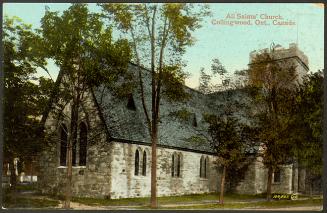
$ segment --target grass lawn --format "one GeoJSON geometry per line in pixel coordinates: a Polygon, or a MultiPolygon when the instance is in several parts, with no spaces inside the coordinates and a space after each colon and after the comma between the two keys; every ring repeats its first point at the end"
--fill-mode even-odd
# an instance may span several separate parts
{"type": "Polygon", "coordinates": [[[19,197],[15,199],[11,197],[7,196],[5,196],[3,202],[3,206],[6,208],[53,208],[58,206],[59,205],[59,201],[55,200],[44,199],[40,199],[24,197],[19,197]]]}
{"type": "Polygon", "coordinates": [[[216,204],[201,205],[187,206],[165,207],[161,209],[242,209],[269,208],[295,207],[299,206],[303,207],[304,206],[321,206],[322,208],[323,203],[323,199],[314,199],[312,200],[293,200],[295,201],[290,200],[272,201],[270,202],[264,201],[252,203],[225,203],[224,205],[216,204]]]}
{"type": "MultiPolygon", "coordinates": [[[[141,198],[135,198],[113,199],[106,199],[86,198],[82,198],[74,197],[71,201],[81,203],[86,205],[113,206],[118,206],[122,205],[131,206],[148,206],[150,199],[149,197],[141,198]]],[[[159,205],[172,204],[186,203],[190,203],[194,202],[198,203],[202,201],[218,201],[219,195],[215,193],[209,194],[186,195],[182,196],[173,196],[159,197],[158,200],[159,205]]],[[[225,194],[225,202],[236,201],[242,201],[251,200],[259,198],[264,198],[264,195],[243,195],[229,194],[225,194]]]]}
{"type": "MultiPolygon", "coordinates": [[[[265,201],[265,195],[249,195],[227,194],[225,196],[225,204],[223,205],[212,203],[204,203],[207,201],[217,201],[219,196],[215,192],[215,194],[187,195],[181,196],[159,197],[158,199],[159,209],[232,209],[275,208],[289,207],[306,206],[318,206],[323,204],[323,201],[321,197],[320,198],[303,200],[287,200],[273,201],[269,202],[265,201]]],[[[149,198],[138,198],[112,199],[81,198],[74,197],[72,201],[87,205],[94,206],[132,206],[136,209],[149,209],[149,198]]]]}
{"type": "MultiPolygon", "coordinates": [[[[215,192],[210,194],[203,194],[191,195],[163,197],[158,198],[159,209],[244,209],[267,208],[275,208],[305,206],[322,206],[323,203],[322,196],[304,200],[285,200],[266,202],[265,200],[265,195],[250,195],[226,194],[224,198],[225,204],[223,205],[212,202],[218,201],[219,195],[215,192]]],[[[51,197],[54,199],[49,199],[43,196],[39,196],[35,193],[33,197],[28,195],[19,196],[14,199],[11,193],[5,193],[4,200],[4,208],[53,208],[58,206],[60,198],[56,197],[51,197]]],[[[110,199],[83,198],[73,197],[72,201],[82,204],[95,207],[98,206],[130,206],[134,209],[149,209],[149,197],[141,198],[110,199]]],[[[18,190],[27,190],[23,187],[18,190]]],[[[301,198],[306,198],[308,197],[301,196],[301,198]]]]}
{"type": "Polygon", "coordinates": [[[33,185],[17,185],[16,190],[17,190],[16,195],[8,189],[3,189],[3,207],[8,208],[51,208],[56,207],[60,204],[58,200],[52,200],[44,198],[36,198],[30,195],[22,195],[18,193],[21,191],[31,191],[35,189],[35,185],[31,184],[33,185]]]}
{"type": "Polygon", "coordinates": [[[17,190],[26,191],[30,191],[35,190],[37,189],[37,185],[34,183],[30,184],[18,184],[16,187],[17,190]]]}

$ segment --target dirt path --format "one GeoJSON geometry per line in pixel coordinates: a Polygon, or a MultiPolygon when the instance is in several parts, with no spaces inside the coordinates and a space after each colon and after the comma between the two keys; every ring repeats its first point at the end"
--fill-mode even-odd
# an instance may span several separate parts
{"type": "MultiPolygon", "coordinates": [[[[94,209],[101,210],[105,210],[107,209],[102,207],[96,206],[90,206],[79,203],[74,202],[70,202],[70,205],[72,209],[85,210],[96,210],[94,209]]],[[[61,200],[60,203],[57,207],[57,208],[61,208],[63,207],[63,203],[61,200]]]]}
{"type": "MultiPolygon", "coordinates": [[[[284,210],[291,211],[322,211],[322,206],[304,206],[302,207],[293,207],[277,208],[260,208],[250,209],[253,210],[261,210],[259,211],[265,210],[269,211],[273,210],[280,211],[286,211],[284,210]]],[[[251,208],[245,208],[248,210],[251,208]]]]}
{"type": "MultiPolygon", "coordinates": [[[[79,203],[71,202],[71,207],[72,209],[81,210],[133,210],[138,209],[141,207],[139,206],[90,206],[82,204],[79,203]]],[[[264,210],[271,211],[321,211],[323,207],[319,206],[306,206],[302,207],[295,207],[275,208],[252,208],[232,209],[227,209],[230,210],[249,210],[260,211],[264,210]]],[[[192,206],[195,204],[183,204],[181,205],[162,205],[158,208],[163,210],[166,206],[167,207],[171,208],[175,206],[188,206],[191,208],[182,210],[192,210],[192,206]]],[[[62,208],[62,204],[61,204],[56,208],[62,208]]],[[[227,208],[225,209],[212,209],[215,210],[226,210],[227,208]]],[[[197,206],[201,205],[201,204],[197,204],[197,206]]],[[[207,204],[202,204],[204,205],[206,205],[207,204]]]]}
{"type": "MultiPolygon", "coordinates": [[[[213,209],[216,210],[252,210],[256,211],[256,210],[260,211],[265,210],[270,211],[274,210],[279,211],[320,211],[322,210],[322,206],[297,206],[295,207],[291,207],[265,208],[261,208],[249,207],[238,209],[227,208],[225,209],[213,209]]],[[[137,206],[128,205],[122,206],[95,206],[87,205],[75,202],[71,202],[71,207],[72,209],[81,210],[133,210],[142,208],[143,207],[139,205],[137,206]]],[[[193,210],[192,206],[198,206],[212,204],[217,203],[217,201],[209,200],[205,200],[201,202],[189,202],[174,204],[165,204],[159,205],[159,209],[161,209],[179,207],[183,206],[184,207],[190,207],[183,210],[185,210],[190,209],[188,210],[193,210]]],[[[255,200],[243,202],[242,201],[234,202],[232,203],[246,203],[251,202],[253,203],[262,201],[262,199],[257,199],[255,200]]],[[[60,203],[57,208],[62,208],[63,203],[61,200],[60,203]]]]}
{"type": "MultiPolygon", "coordinates": [[[[320,211],[322,210],[322,206],[299,206],[295,207],[289,207],[269,208],[255,208],[251,207],[239,209],[228,209],[230,208],[222,209],[212,209],[215,210],[249,210],[260,211],[264,210],[271,211],[320,211]]],[[[71,207],[72,209],[81,210],[130,210],[141,209],[139,208],[143,206],[91,206],[79,203],[73,202],[71,202],[71,207]]],[[[181,203],[179,204],[168,204],[160,205],[159,208],[160,209],[170,208],[183,206],[184,207],[190,207],[183,210],[193,210],[192,206],[196,205],[197,206],[206,205],[209,203],[181,203]]],[[[57,208],[62,208],[62,201],[58,206],[57,208]]]]}

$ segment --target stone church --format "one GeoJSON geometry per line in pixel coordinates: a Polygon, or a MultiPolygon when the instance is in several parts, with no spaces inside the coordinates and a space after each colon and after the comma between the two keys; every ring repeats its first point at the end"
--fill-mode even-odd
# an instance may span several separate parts
{"type": "MultiPolygon", "coordinates": [[[[78,130],[78,139],[73,149],[73,196],[108,198],[112,199],[150,196],[150,180],[151,146],[140,96],[137,89],[126,98],[117,98],[105,86],[99,86],[88,91],[79,113],[80,120],[78,130]]],[[[223,92],[211,94],[205,94],[185,86],[185,91],[190,94],[191,98],[185,102],[179,103],[169,101],[163,97],[161,105],[161,115],[157,156],[158,160],[157,173],[158,196],[163,196],[219,192],[221,172],[217,162],[217,158],[206,140],[194,140],[196,133],[207,127],[203,117],[204,112],[215,113],[221,105],[223,92]],[[182,111],[187,108],[187,119],[181,120],[171,115],[177,111],[182,111]]],[[[58,118],[52,108],[45,114],[43,118],[46,135],[52,143],[41,153],[39,160],[39,173],[38,182],[40,190],[44,193],[59,194],[64,194],[66,170],[67,133],[70,123],[69,116],[58,118]]],[[[253,159],[244,172],[239,178],[231,177],[230,181],[234,186],[234,193],[255,194],[266,192],[267,172],[260,158],[257,154],[262,151],[258,145],[254,145],[246,150],[249,157],[253,159]]],[[[304,190],[305,185],[304,181],[305,171],[291,163],[283,166],[274,172],[272,188],[273,192],[293,193],[304,190]]],[[[307,69],[307,62],[297,54],[299,50],[291,45],[289,50],[296,49],[293,59],[300,64],[300,69],[307,69]]],[[[145,95],[149,97],[151,89],[149,71],[142,68],[145,76],[145,95]]],[[[247,101],[241,90],[235,90],[230,93],[233,97],[247,101]]],[[[136,73],[137,65],[130,64],[129,71],[136,73]]],[[[50,105],[55,106],[58,102],[54,93],[50,105]]],[[[64,77],[60,72],[56,83],[60,85],[64,77]]],[[[69,103],[62,111],[69,115],[69,103]]],[[[240,117],[244,116],[240,110],[240,117]]]]}

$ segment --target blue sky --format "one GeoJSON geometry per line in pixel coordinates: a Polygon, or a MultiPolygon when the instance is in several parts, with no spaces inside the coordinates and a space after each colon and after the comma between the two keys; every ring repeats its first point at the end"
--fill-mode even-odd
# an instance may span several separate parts
{"type": "MultiPolygon", "coordinates": [[[[210,3],[212,13],[212,17],[207,17],[202,24],[204,26],[193,33],[197,41],[195,45],[187,49],[184,59],[187,63],[185,70],[191,74],[190,78],[186,82],[187,86],[194,87],[198,86],[199,71],[202,66],[209,72],[212,58],[219,58],[229,72],[246,68],[249,60],[249,53],[254,50],[270,47],[271,43],[279,44],[284,47],[288,47],[289,43],[298,43],[299,48],[309,57],[309,69],[314,72],[319,69],[323,69],[324,47],[324,10],[322,5],[297,3],[289,4],[279,4],[273,3],[269,4],[249,3],[245,4],[229,3],[210,3]],[[249,26],[233,26],[212,24],[216,20],[225,19],[228,14],[251,15],[258,15],[265,14],[271,16],[280,16],[284,19],[278,21],[290,21],[295,22],[295,25],[273,25],[272,20],[267,20],[267,25],[255,25],[255,20],[252,20],[253,25],[249,26]]],[[[26,23],[32,24],[36,28],[40,26],[40,20],[44,14],[45,6],[48,5],[51,11],[61,11],[66,9],[71,5],[64,3],[4,3],[3,10],[4,15],[13,16],[18,16],[26,23]]],[[[58,70],[55,66],[49,65],[54,77],[58,70]]],[[[98,10],[96,4],[90,4],[90,10],[94,11],[98,10]]],[[[248,19],[233,19],[247,21],[248,19]]]]}

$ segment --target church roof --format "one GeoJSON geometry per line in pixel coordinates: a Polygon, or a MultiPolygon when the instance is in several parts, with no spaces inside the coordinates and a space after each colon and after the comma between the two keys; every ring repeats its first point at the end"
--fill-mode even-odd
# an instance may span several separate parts
{"type": "MultiPolygon", "coordinates": [[[[217,113],[222,105],[224,96],[245,100],[241,90],[232,90],[219,92],[207,95],[185,86],[185,91],[191,95],[189,100],[182,102],[170,102],[164,97],[162,97],[160,107],[160,116],[159,129],[158,146],[169,148],[205,153],[213,153],[213,152],[207,139],[209,138],[207,131],[208,124],[204,120],[203,113],[217,113]],[[187,112],[188,119],[180,119],[173,115],[181,111],[187,112]]],[[[132,143],[147,145],[151,146],[151,141],[141,100],[140,93],[138,92],[139,88],[135,88],[132,94],[135,109],[127,107],[128,101],[128,97],[122,98],[118,98],[105,86],[93,87],[92,93],[99,110],[100,115],[105,125],[108,136],[113,141],[132,143]]],[[[151,78],[149,70],[141,68],[143,72],[145,97],[149,111],[151,106],[151,78]]],[[[57,99],[57,91],[61,80],[63,76],[63,72],[59,72],[55,88],[51,96],[47,109],[42,118],[43,125],[53,104],[57,99]]],[[[246,149],[247,153],[253,154],[257,152],[257,147],[252,146],[246,149]]],[[[136,74],[137,65],[131,63],[129,69],[136,74]]],[[[241,111],[239,118],[244,118],[241,111]]],[[[135,79],[139,76],[135,74],[135,79]]]]}
{"type": "MultiPolygon", "coordinates": [[[[191,95],[189,100],[182,102],[170,102],[163,96],[161,100],[158,145],[160,146],[180,149],[191,150],[198,152],[212,153],[213,152],[208,141],[209,136],[206,131],[208,126],[203,117],[203,113],[213,113],[218,111],[220,106],[219,104],[222,100],[222,95],[228,95],[232,97],[237,98],[241,91],[226,91],[213,94],[207,95],[185,86],[185,91],[191,95]],[[187,112],[188,119],[178,119],[174,114],[182,111],[187,112]]],[[[102,86],[94,88],[94,96],[100,108],[105,123],[111,138],[114,140],[124,141],[134,143],[151,144],[151,140],[146,121],[139,92],[137,92],[139,88],[136,87],[132,95],[136,109],[130,109],[127,107],[128,103],[128,97],[122,98],[115,97],[110,90],[102,86]]],[[[147,105],[150,110],[151,104],[150,71],[143,69],[145,95],[147,105]]],[[[136,65],[131,64],[129,69],[136,71],[136,65]]],[[[248,151],[250,153],[255,153],[255,148],[251,147],[248,151]]]]}
{"type": "MultiPolygon", "coordinates": [[[[205,127],[205,123],[201,114],[210,110],[207,104],[207,100],[206,95],[185,86],[186,92],[192,93],[191,98],[185,102],[169,102],[164,96],[161,100],[158,145],[160,146],[184,149],[189,149],[201,152],[212,152],[209,143],[205,140],[201,140],[196,135],[205,127]],[[187,110],[188,119],[182,120],[173,115],[175,112],[187,110]]],[[[115,97],[110,90],[102,86],[94,88],[94,95],[102,112],[104,120],[108,129],[111,138],[119,140],[123,140],[131,142],[138,142],[150,145],[151,140],[147,126],[145,115],[143,109],[140,95],[136,88],[132,95],[135,106],[135,110],[127,108],[128,97],[122,98],[115,97]]],[[[146,102],[149,110],[151,106],[151,102],[150,73],[146,70],[144,70],[144,85],[146,96],[146,102]]],[[[131,65],[130,69],[136,69],[135,65],[131,65]]]]}

